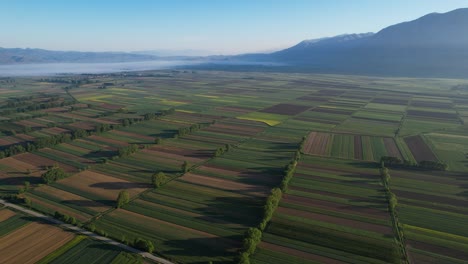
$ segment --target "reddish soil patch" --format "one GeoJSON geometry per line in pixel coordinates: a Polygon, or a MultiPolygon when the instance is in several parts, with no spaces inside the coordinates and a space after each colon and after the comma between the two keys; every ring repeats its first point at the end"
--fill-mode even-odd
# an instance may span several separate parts
{"type": "Polygon", "coordinates": [[[412,153],[417,162],[426,161],[438,161],[436,157],[430,148],[425,142],[421,136],[412,136],[404,138],[405,142],[412,153]]]}
{"type": "Polygon", "coordinates": [[[37,138],[29,135],[23,134],[16,134],[16,136],[14,137],[18,138],[23,141],[33,141],[37,138]]]}
{"type": "Polygon", "coordinates": [[[126,146],[130,145],[126,142],[121,141],[109,138],[101,137],[103,136],[92,135],[87,138],[90,139],[106,143],[113,145],[122,146],[126,146]]]}
{"type": "Polygon", "coordinates": [[[50,167],[55,165],[56,164],[61,168],[67,173],[71,173],[79,171],[75,167],[58,162],[41,156],[30,153],[25,153],[18,155],[14,156],[14,159],[33,165],[38,168],[45,170],[45,167],[50,167]]]}
{"type": "Polygon", "coordinates": [[[46,125],[39,123],[34,122],[29,120],[21,120],[13,123],[26,127],[35,128],[42,128],[46,127],[46,125]]]}
{"type": "Polygon", "coordinates": [[[269,175],[262,174],[255,172],[250,171],[246,171],[222,168],[212,165],[203,165],[199,167],[196,169],[202,172],[204,172],[203,171],[216,174],[229,176],[234,177],[255,179],[256,181],[261,182],[267,184],[274,182],[278,182],[276,178],[269,175]]]}
{"type": "Polygon", "coordinates": [[[244,113],[248,113],[256,110],[252,108],[234,107],[216,107],[215,109],[222,111],[237,113],[243,114],[244,113]]]}
{"type": "Polygon", "coordinates": [[[315,199],[288,194],[283,196],[282,202],[287,203],[297,204],[309,207],[314,207],[332,211],[336,211],[344,213],[351,214],[361,215],[366,217],[387,220],[389,219],[389,214],[383,211],[367,207],[364,207],[349,205],[342,204],[329,201],[315,199]]]}
{"type": "Polygon", "coordinates": [[[270,190],[266,187],[261,186],[257,186],[241,183],[236,182],[220,178],[211,177],[199,175],[191,173],[189,173],[180,178],[181,182],[182,181],[196,184],[224,190],[231,191],[239,192],[255,196],[263,197],[267,196],[270,190]]]}
{"type": "Polygon", "coordinates": [[[407,113],[410,116],[422,117],[426,117],[440,119],[458,119],[458,115],[453,113],[433,112],[417,110],[408,110],[407,113]]]}
{"type": "Polygon", "coordinates": [[[69,132],[69,130],[62,128],[58,127],[55,127],[51,128],[47,128],[40,131],[48,134],[56,135],[69,132]]]}
{"type": "Polygon", "coordinates": [[[357,135],[355,135],[354,138],[354,158],[357,159],[362,160],[363,158],[362,141],[361,136],[357,135]]]}
{"type": "Polygon", "coordinates": [[[0,247],[1,263],[20,263],[24,264],[35,263],[44,257],[56,250],[74,237],[73,233],[64,231],[60,228],[49,225],[37,223],[31,223],[0,238],[0,247]]]}
{"type": "Polygon", "coordinates": [[[153,137],[142,135],[140,134],[123,131],[118,130],[114,130],[110,133],[115,134],[130,137],[140,139],[145,141],[154,142],[155,138],[153,137]]]}
{"type": "Polygon", "coordinates": [[[347,263],[337,260],[318,255],[313,254],[298,250],[281,246],[273,244],[266,242],[261,242],[259,245],[260,248],[263,248],[271,251],[284,253],[288,255],[290,255],[309,260],[315,261],[319,263],[340,264],[342,264],[347,263]]]}
{"type": "Polygon", "coordinates": [[[389,156],[394,157],[398,157],[401,161],[403,158],[393,138],[385,138],[383,139],[385,147],[389,156]]]}
{"type": "Polygon", "coordinates": [[[10,136],[6,136],[8,137],[4,137],[0,139],[0,146],[7,146],[19,143],[23,141],[24,140],[21,140],[17,138],[10,136]]]}
{"type": "Polygon", "coordinates": [[[101,103],[103,104],[99,104],[98,106],[105,109],[113,110],[117,110],[123,107],[124,106],[112,104],[106,103],[101,103]]]}
{"type": "Polygon", "coordinates": [[[407,240],[407,244],[411,247],[438,254],[453,257],[459,259],[464,260],[468,259],[468,253],[454,249],[449,248],[440,246],[412,240],[407,240]]]}
{"type": "Polygon", "coordinates": [[[311,107],[307,106],[290,104],[278,104],[268,108],[258,111],[261,112],[286,115],[296,115],[305,111],[309,109],[311,107]]]}
{"type": "Polygon", "coordinates": [[[109,200],[115,200],[121,190],[127,190],[132,197],[148,188],[146,184],[130,182],[103,174],[92,171],[87,170],[79,173],[60,181],[59,180],[60,184],[68,186],[99,197],[102,197],[109,200]]]}
{"type": "Polygon", "coordinates": [[[70,126],[75,127],[80,129],[89,130],[94,130],[96,126],[96,124],[91,122],[77,122],[70,124],[70,126]]]}
{"type": "Polygon", "coordinates": [[[304,145],[304,152],[308,154],[324,156],[328,155],[328,146],[330,142],[331,135],[327,133],[317,132],[311,132],[308,137],[304,145]]]}

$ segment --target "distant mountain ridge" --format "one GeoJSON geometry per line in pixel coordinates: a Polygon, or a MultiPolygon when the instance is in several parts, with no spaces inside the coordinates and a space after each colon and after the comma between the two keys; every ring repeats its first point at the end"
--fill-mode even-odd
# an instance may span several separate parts
{"type": "Polygon", "coordinates": [[[0,64],[9,64],[32,63],[55,63],[66,62],[71,63],[94,62],[120,62],[143,61],[154,60],[158,57],[144,54],[136,54],[120,52],[88,52],[66,51],[54,51],[39,49],[2,48],[0,48],[0,64]]]}
{"type": "Polygon", "coordinates": [[[360,74],[370,74],[404,76],[457,77],[468,77],[468,7],[441,14],[432,13],[412,21],[400,23],[383,29],[377,33],[351,34],[321,39],[314,41],[304,41],[292,47],[269,55],[266,60],[286,63],[309,71],[320,72],[360,74]]]}
{"type": "Polygon", "coordinates": [[[272,53],[243,54],[234,56],[202,56],[191,57],[187,56],[167,57],[155,56],[156,52],[151,51],[130,53],[118,52],[73,52],[51,51],[36,49],[0,49],[0,64],[67,62],[117,62],[140,61],[171,59],[177,60],[204,61],[208,68],[229,69],[229,64],[239,70],[243,64],[254,70],[256,65],[262,63],[267,65],[276,65],[274,70],[300,71],[305,72],[395,76],[422,77],[459,77],[468,78],[468,8],[462,8],[445,13],[432,13],[411,21],[401,23],[387,27],[376,33],[347,34],[331,37],[303,41],[292,47],[272,53]]]}

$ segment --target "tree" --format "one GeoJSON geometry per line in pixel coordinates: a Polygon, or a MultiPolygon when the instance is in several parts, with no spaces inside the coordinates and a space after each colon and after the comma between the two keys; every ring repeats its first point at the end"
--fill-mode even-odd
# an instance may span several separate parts
{"type": "Polygon", "coordinates": [[[126,204],[130,201],[130,196],[128,192],[129,191],[123,190],[121,191],[120,191],[117,199],[117,203],[116,207],[119,208],[120,208],[126,204]]]}
{"type": "Polygon", "coordinates": [[[49,184],[61,179],[65,178],[66,176],[65,172],[59,167],[56,164],[52,167],[47,169],[47,171],[41,175],[41,177],[44,182],[44,183],[49,184]]]}
{"type": "Polygon", "coordinates": [[[25,191],[29,191],[30,187],[30,182],[29,181],[25,181],[24,184],[25,191]]]}
{"type": "Polygon", "coordinates": [[[139,238],[135,240],[134,245],[136,247],[140,249],[148,252],[151,253],[154,251],[154,245],[151,241],[139,238]]]}
{"type": "Polygon", "coordinates": [[[31,207],[31,200],[27,197],[25,197],[24,200],[25,205],[29,207],[31,207]]]}
{"type": "Polygon", "coordinates": [[[189,171],[189,167],[190,167],[188,162],[186,161],[185,160],[181,167],[183,173],[187,173],[189,171]]]}
{"type": "Polygon", "coordinates": [[[162,185],[167,181],[167,176],[163,173],[165,172],[161,172],[153,174],[152,179],[152,184],[153,184],[155,188],[159,188],[162,185]]]}
{"type": "Polygon", "coordinates": [[[159,145],[160,144],[162,143],[162,139],[158,137],[156,138],[155,139],[155,144],[159,145]]]}

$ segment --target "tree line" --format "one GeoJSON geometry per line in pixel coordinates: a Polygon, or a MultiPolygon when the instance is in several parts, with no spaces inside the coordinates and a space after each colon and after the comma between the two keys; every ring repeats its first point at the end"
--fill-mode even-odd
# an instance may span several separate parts
{"type": "Polygon", "coordinates": [[[256,227],[249,228],[244,235],[243,245],[239,253],[239,264],[250,264],[250,256],[255,252],[257,245],[261,242],[262,234],[266,228],[278,206],[283,194],[287,190],[289,183],[290,179],[293,177],[297,164],[301,158],[301,153],[303,150],[306,138],[304,136],[299,144],[298,150],[295,152],[293,157],[289,163],[285,167],[283,174],[283,178],[281,182],[279,187],[272,189],[270,194],[267,198],[265,204],[263,208],[263,216],[260,224],[256,227]]]}
{"type": "Polygon", "coordinates": [[[382,156],[380,160],[380,163],[382,163],[389,167],[396,168],[400,167],[401,168],[409,168],[416,169],[429,170],[446,171],[448,167],[446,163],[438,161],[429,161],[425,160],[421,161],[418,163],[414,163],[407,160],[401,160],[400,158],[389,156],[382,156]]]}

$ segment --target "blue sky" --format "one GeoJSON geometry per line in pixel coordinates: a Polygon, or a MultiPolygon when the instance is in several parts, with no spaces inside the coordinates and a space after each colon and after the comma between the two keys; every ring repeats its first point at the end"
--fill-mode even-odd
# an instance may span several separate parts
{"type": "Polygon", "coordinates": [[[212,54],[231,54],[278,49],[293,45],[303,40],[349,33],[376,32],[385,27],[397,23],[415,19],[430,12],[446,12],[457,8],[468,7],[468,0],[276,0],[126,0],[54,0],[0,0],[0,47],[40,48],[58,50],[103,51],[168,50],[202,50],[212,54]]]}

